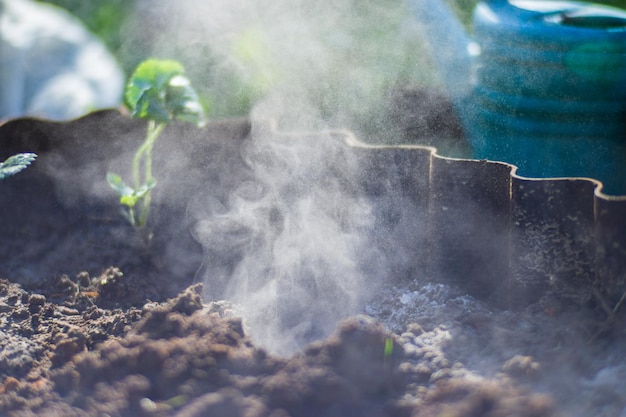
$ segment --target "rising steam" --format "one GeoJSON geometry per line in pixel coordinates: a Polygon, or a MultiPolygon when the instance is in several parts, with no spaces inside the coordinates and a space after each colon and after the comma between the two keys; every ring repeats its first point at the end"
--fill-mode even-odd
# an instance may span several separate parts
{"type": "Polygon", "coordinates": [[[372,260],[377,257],[376,248],[368,245],[367,236],[373,222],[370,204],[357,192],[355,158],[341,143],[329,136],[317,135],[313,137],[278,135],[261,129],[243,144],[242,155],[245,165],[239,173],[226,172],[219,182],[231,182],[232,192],[195,201],[193,213],[199,218],[195,232],[205,250],[206,258],[202,276],[209,297],[230,299],[242,307],[253,337],[260,344],[275,352],[288,353],[302,347],[304,343],[328,335],[335,327],[337,319],[358,312],[368,292],[377,285],[366,280],[371,276],[372,260]]]}
{"type": "MultiPolygon", "coordinates": [[[[309,140],[273,134],[260,128],[241,147],[242,167],[229,166],[217,173],[220,190],[197,197],[189,211],[198,219],[194,234],[205,250],[205,264],[197,276],[204,281],[208,299],[226,298],[241,305],[255,341],[277,353],[291,353],[310,341],[330,334],[339,318],[361,311],[365,299],[375,291],[383,266],[381,242],[375,243],[370,239],[377,216],[370,200],[360,193],[355,183],[359,170],[353,154],[330,136],[317,135],[309,140]]],[[[386,111],[380,104],[388,90],[412,77],[423,77],[410,60],[417,59],[408,40],[404,8],[396,2],[361,1],[247,0],[186,0],[178,2],[144,2],[139,12],[146,21],[159,21],[166,29],[160,33],[146,26],[143,36],[152,38],[152,56],[181,59],[195,84],[207,87],[212,117],[241,113],[259,121],[276,120],[281,130],[322,130],[328,126],[364,130],[380,127],[386,111]]]]}

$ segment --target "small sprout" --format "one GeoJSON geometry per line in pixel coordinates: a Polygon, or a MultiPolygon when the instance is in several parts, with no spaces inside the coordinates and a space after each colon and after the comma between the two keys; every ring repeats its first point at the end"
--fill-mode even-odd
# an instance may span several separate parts
{"type": "Polygon", "coordinates": [[[24,169],[29,165],[36,159],[37,155],[33,153],[21,153],[10,157],[3,162],[0,162],[0,180],[5,178],[16,174],[24,169]]]}
{"type": "Polygon", "coordinates": [[[393,352],[393,339],[388,337],[385,339],[384,356],[386,358],[388,358],[392,356],[393,352]]]}
{"type": "Polygon", "coordinates": [[[184,75],[184,67],[176,61],[151,59],[141,63],[130,78],[125,91],[125,100],[133,118],[147,119],[148,123],[146,139],[135,153],[132,166],[133,182],[129,186],[118,174],[108,173],[107,180],[111,188],[116,191],[120,198],[120,203],[124,209],[124,214],[131,225],[138,229],[144,228],[148,219],[151,191],[156,187],[156,181],[152,175],[152,151],[156,140],[166,125],[175,120],[193,123],[199,127],[204,126],[204,111],[198,97],[189,80],[184,75]]]}

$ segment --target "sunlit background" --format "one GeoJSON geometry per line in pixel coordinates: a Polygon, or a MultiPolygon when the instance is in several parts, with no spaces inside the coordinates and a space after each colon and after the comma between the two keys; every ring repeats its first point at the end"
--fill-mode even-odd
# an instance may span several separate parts
{"type": "MultiPolygon", "coordinates": [[[[129,0],[52,0],[47,2],[65,8],[83,21],[87,28],[100,37],[115,56],[127,75],[145,58],[154,57],[177,59],[184,64],[193,83],[200,91],[202,98],[211,118],[247,116],[255,104],[265,99],[270,92],[283,89],[305,99],[306,108],[298,109],[300,120],[280,120],[286,128],[319,128],[321,124],[355,130],[365,141],[397,142],[389,119],[390,103],[399,92],[417,88],[437,89],[439,81],[430,68],[430,63],[405,2],[394,0],[338,0],[317,2],[293,1],[199,1],[129,0]]],[[[455,0],[453,7],[464,22],[468,22],[475,0],[455,0]]]]}
{"type": "MultiPolygon", "coordinates": [[[[415,102],[414,91],[440,92],[441,84],[407,3],[399,0],[327,0],[315,3],[299,0],[232,1],[220,0],[199,1],[141,0],[50,0],[46,2],[66,9],[81,20],[90,31],[99,36],[118,61],[127,77],[143,59],[151,57],[179,60],[186,68],[188,76],[196,87],[211,118],[248,116],[255,106],[259,106],[260,116],[276,118],[284,129],[318,129],[327,127],[351,129],[364,141],[391,143],[411,141],[402,132],[402,99],[411,98],[410,106],[415,102]],[[267,115],[263,109],[271,109],[267,115]]],[[[472,11],[478,0],[449,0],[452,9],[469,30],[472,11]]],[[[625,7],[624,0],[603,0],[602,3],[625,7]]],[[[455,135],[444,129],[439,136],[455,135]]],[[[431,103],[430,110],[442,103],[431,103]]]]}

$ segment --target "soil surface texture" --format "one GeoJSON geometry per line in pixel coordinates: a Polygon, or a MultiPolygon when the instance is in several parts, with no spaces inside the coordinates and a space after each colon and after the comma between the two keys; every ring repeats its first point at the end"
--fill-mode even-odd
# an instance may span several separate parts
{"type": "Polygon", "coordinates": [[[62,124],[20,119],[0,126],[2,158],[20,151],[34,151],[40,156],[34,166],[0,183],[0,417],[54,416],[159,416],[324,417],[529,416],[626,416],[626,395],[622,389],[626,371],[622,356],[626,342],[621,332],[599,333],[595,324],[586,325],[593,315],[558,304],[557,299],[519,311],[503,310],[471,297],[455,286],[422,281],[419,276],[387,283],[348,317],[337,317],[334,331],[303,346],[297,353],[279,356],[258,345],[250,335],[250,328],[237,303],[222,296],[221,285],[198,279],[207,259],[206,249],[194,238],[188,194],[212,181],[213,172],[201,169],[208,161],[233,181],[237,180],[233,166],[244,164],[236,150],[249,136],[251,126],[244,122],[216,122],[200,134],[187,127],[175,127],[176,145],[157,156],[159,188],[154,193],[154,216],[148,232],[136,233],[119,214],[116,200],[102,180],[110,168],[120,169],[130,156],[111,162],[108,154],[124,155],[136,148],[144,132],[144,125],[116,112],[92,113],[86,120],[62,124]],[[213,137],[220,135],[202,151],[191,145],[201,135],[213,137]]]}

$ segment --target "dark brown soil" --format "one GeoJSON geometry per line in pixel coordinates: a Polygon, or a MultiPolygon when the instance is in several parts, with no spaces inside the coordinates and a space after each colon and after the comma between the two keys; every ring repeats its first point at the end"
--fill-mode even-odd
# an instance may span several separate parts
{"type": "MultiPolygon", "coordinates": [[[[115,197],[106,192],[102,179],[110,166],[123,166],[105,159],[110,149],[121,155],[137,146],[144,127],[115,112],[94,113],[81,122],[58,125],[33,121],[16,121],[0,126],[2,157],[18,151],[35,151],[40,155],[36,165],[0,184],[0,416],[270,416],[274,417],[299,416],[549,416],[560,415],[550,395],[534,392],[532,378],[539,366],[531,357],[517,356],[503,364],[502,370],[486,377],[475,374],[460,363],[450,361],[443,351],[444,340],[449,340],[449,331],[434,318],[423,328],[406,316],[394,333],[370,316],[358,315],[340,321],[333,335],[305,346],[299,353],[286,357],[274,356],[253,343],[235,305],[220,299],[222,284],[218,283],[193,284],[204,262],[203,249],[193,238],[186,212],[188,199],[180,189],[188,193],[210,180],[214,172],[201,169],[209,163],[234,182],[247,172],[241,159],[231,157],[242,140],[248,140],[249,124],[244,121],[217,122],[199,133],[180,126],[173,129],[169,139],[176,137],[176,144],[158,156],[163,171],[156,173],[162,191],[155,193],[154,217],[150,227],[155,236],[137,235],[119,216],[115,197]],[[200,152],[191,145],[201,138],[212,138],[200,152]]],[[[472,320],[462,317],[463,326],[474,328],[491,319],[480,315],[472,320]]],[[[379,317],[392,314],[386,309],[379,317]]]]}
{"type": "MultiPolygon", "coordinates": [[[[453,375],[439,376],[437,384],[432,382],[434,374],[448,367],[434,348],[407,355],[400,344],[401,339],[383,328],[381,324],[366,316],[350,318],[339,324],[336,333],[324,341],[311,344],[301,353],[288,358],[273,357],[255,346],[246,336],[240,318],[233,316],[227,303],[204,304],[200,296],[201,284],[189,287],[178,296],[164,303],[147,303],[140,308],[110,309],[98,307],[102,285],[101,279],[85,287],[74,281],[74,291],[51,302],[44,295],[27,292],[6,280],[0,282],[3,339],[0,360],[3,382],[0,388],[0,412],[8,416],[169,416],[428,416],[447,415],[470,416],[554,416],[552,404],[547,397],[525,391],[503,376],[497,381],[477,381],[453,375]]],[[[416,337],[426,333],[414,324],[402,337],[416,337]]],[[[532,372],[531,364],[515,368],[521,373],[532,372]]],[[[107,271],[109,276],[119,273],[115,269],[107,271]]],[[[78,279],[87,284],[85,276],[78,279]]]]}

